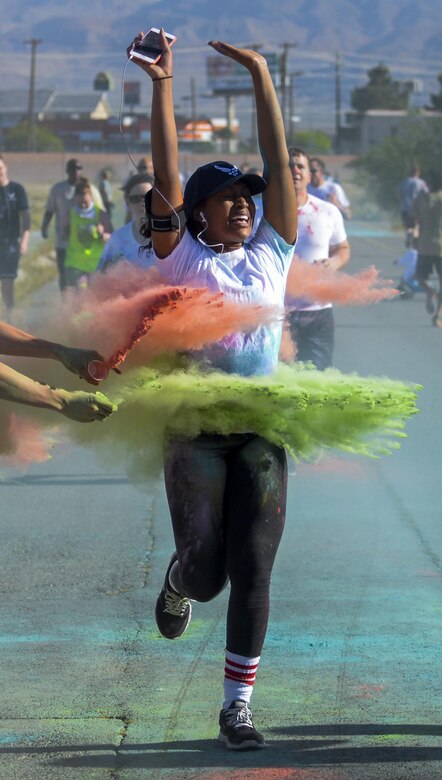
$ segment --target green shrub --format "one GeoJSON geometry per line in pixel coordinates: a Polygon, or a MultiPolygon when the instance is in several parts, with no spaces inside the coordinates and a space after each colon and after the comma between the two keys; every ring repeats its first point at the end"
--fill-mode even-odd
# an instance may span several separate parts
{"type": "Polygon", "coordinates": [[[292,143],[288,145],[294,145],[303,149],[309,154],[323,154],[329,152],[332,146],[332,141],[330,137],[322,131],[314,130],[310,131],[301,131],[297,132],[292,143]]]}
{"type": "Polygon", "coordinates": [[[442,120],[433,119],[414,124],[403,136],[388,138],[380,144],[373,146],[366,154],[349,164],[356,171],[356,180],[384,210],[397,212],[399,208],[399,200],[398,189],[400,181],[408,175],[412,163],[417,162],[421,169],[421,175],[425,180],[434,169],[442,169],[442,120]]]}
{"type": "MultiPolygon", "coordinates": [[[[45,127],[35,124],[33,132],[33,151],[42,152],[58,152],[63,151],[64,146],[62,140],[45,127]]],[[[28,151],[28,121],[26,120],[16,126],[7,130],[4,136],[4,146],[7,151],[28,151]]]]}

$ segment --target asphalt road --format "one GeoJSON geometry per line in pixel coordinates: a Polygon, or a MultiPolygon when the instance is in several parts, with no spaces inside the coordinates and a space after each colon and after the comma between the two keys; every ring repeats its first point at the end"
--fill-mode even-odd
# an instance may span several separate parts
{"type": "MultiPolygon", "coordinates": [[[[442,577],[440,444],[442,440],[441,369],[442,331],[431,327],[420,293],[411,300],[337,310],[335,363],[339,369],[420,382],[424,387],[418,403],[422,412],[411,420],[401,450],[377,460],[326,455],[318,463],[300,464],[290,482],[287,528],[274,571],[270,625],[255,690],[252,710],[270,745],[266,750],[239,754],[227,751],[215,741],[222,690],[226,592],[211,604],[195,605],[192,624],[183,638],[171,643],[159,637],[153,618],[154,605],[173,544],[162,485],[154,496],[135,489],[122,474],[108,474],[90,451],[73,447],[25,473],[1,466],[0,631],[0,780],[136,780],[140,778],[230,780],[431,780],[442,777],[441,659],[442,577]]],[[[375,262],[387,277],[396,273],[391,261],[402,252],[401,238],[389,236],[372,226],[351,224],[353,254],[352,271],[375,262]]],[[[47,288],[37,299],[52,296],[55,290],[47,288]]]]}

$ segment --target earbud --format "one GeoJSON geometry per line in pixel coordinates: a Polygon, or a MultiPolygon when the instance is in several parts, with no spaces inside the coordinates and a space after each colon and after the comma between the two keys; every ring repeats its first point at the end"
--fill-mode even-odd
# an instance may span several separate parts
{"type": "Polygon", "coordinates": [[[203,212],[201,210],[199,213],[200,218],[201,217],[205,224],[207,224],[207,220],[203,212]]]}

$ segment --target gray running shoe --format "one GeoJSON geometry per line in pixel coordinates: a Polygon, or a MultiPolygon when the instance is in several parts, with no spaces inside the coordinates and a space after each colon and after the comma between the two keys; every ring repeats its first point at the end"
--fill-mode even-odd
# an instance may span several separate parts
{"type": "Polygon", "coordinates": [[[219,720],[220,731],[219,734],[219,741],[223,743],[230,749],[241,750],[261,748],[265,747],[265,743],[263,735],[258,732],[253,725],[252,714],[247,703],[241,700],[232,701],[228,709],[222,709],[220,713],[219,720]]]}
{"type": "Polygon", "coordinates": [[[171,586],[169,580],[169,573],[172,567],[177,560],[176,551],[172,556],[165,577],[163,587],[157,599],[155,611],[156,622],[159,630],[163,637],[170,639],[174,639],[180,637],[186,630],[190,621],[192,612],[190,599],[177,593],[171,586]]]}

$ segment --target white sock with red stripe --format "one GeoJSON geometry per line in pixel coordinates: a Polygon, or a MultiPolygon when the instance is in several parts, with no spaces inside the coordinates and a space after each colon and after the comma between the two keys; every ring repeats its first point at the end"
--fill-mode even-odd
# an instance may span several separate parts
{"type": "Polygon", "coordinates": [[[223,708],[227,709],[233,701],[240,700],[250,703],[251,698],[260,656],[255,658],[247,657],[226,651],[224,687],[224,700],[223,708]]]}

